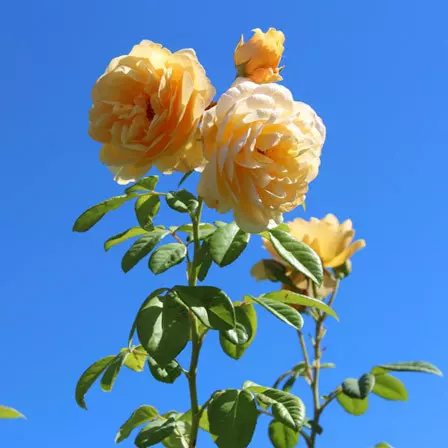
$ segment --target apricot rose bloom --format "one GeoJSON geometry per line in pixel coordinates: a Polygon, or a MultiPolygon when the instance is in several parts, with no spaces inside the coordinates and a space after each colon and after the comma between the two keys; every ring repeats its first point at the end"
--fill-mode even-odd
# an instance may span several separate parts
{"type": "Polygon", "coordinates": [[[289,90],[277,84],[258,84],[239,78],[234,84],[218,101],[216,106],[206,111],[201,127],[204,146],[204,154],[208,162],[201,176],[198,186],[198,192],[208,206],[223,214],[232,210],[235,220],[242,230],[256,234],[283,221],[283,212],[289,212],[303,202],[308,189],[308,184],[317,176],[320,163],[321,149],[325,139],[325,128],[321,120],[309,106],[303,103],[294,101],[289,90]]]}
{"type": "Polygon", "coordinates": [[[185,49],[173,53],[159,44],[144,40],[133,48],[128,55],[118,57],[112,60],[104,73],[97,81],[92,90],[93,106],[89,113],[89,134],[94,140],[103,143],[100,154],[100,159],[115,175],[115,180],[120,184],[127,184],[143,176],[154,164],[160,172],[169,173],[175,170],[185,172],[200,167],[204,162],[198,129],[198,125],[205,110],[216,92],[192,49],[185,49]]]}
{"type": "Polygon", "coordinates": [[[355,232],[350,219],[340,223],[337,217],[332,214],[328,214],[322,219],[312,218],[308,221],[298,218],[289,223],[290,231],[295,238],[303,242],[309,246],[318,254],[322,261],[323,266],[327,268],[336,268],[349,261],[352,255],[366,245],[363,239],[353,242],[355,232]]]}
{"type": "Polygon", "coordinates": [[[272,27],[265,33],[258,28],[253,30],[254,34],[250,40],[245,43],[242,35],[234,53],[234,62],[240,76],[249,78],[258,84],[279,81],[283,79],[279,73],[281,69],[279,65],[284,49],[285,35],[281,32],[272,27]]]}

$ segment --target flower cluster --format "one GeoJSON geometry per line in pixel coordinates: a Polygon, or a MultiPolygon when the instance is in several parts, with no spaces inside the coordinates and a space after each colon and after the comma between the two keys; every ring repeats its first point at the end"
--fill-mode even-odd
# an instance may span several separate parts
{"type": "Polygon", "coordinates": [[[242,37],[235,50],[234,56],[237,78],[231,87],[213,104],[215,91],[193,49],[184,49],[173,53],[155,42],[143,41],[134,47],[129,54],[113,59],[92,90],[93,105],[89,114],[89,135],[102,144],[100,159],[114,174],[116,182],[123,184],[136,181],[154,166],[162,173],[203,171],[198,186],[198,193],[209,207],[221,213],[232,211],[236,222],[246,232],[257,233],[283,222],[283,214],[303,203],[309,184],[318,174],[321,150],[325,140],[325,126],[310,106],[294,100],[289,89],[274,83],[282,79],[279,73],[285,38],[282,32],[271,28],[265,33],[256,28],[252,38],[245,43],[242,37]]]}

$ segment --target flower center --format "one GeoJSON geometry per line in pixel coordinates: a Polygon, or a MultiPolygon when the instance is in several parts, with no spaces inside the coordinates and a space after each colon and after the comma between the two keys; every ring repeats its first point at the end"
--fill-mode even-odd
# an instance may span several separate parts
{"type": "Polygon", "coordinates": [[[146,111],[146,115],[149,121],[151,122],[155,115],[155,114],[148,97],[147,102],[146,111]]]}

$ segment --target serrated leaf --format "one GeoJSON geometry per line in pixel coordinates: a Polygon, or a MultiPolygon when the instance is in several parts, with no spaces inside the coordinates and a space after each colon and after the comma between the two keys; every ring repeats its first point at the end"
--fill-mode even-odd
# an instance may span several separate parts
{"type": "Polygon", "coordinates": [[[376,380],[375,385],[372,391],[375,394],[385,399],[393,401],[408,401],[408,393],[405,386],[401,381],[391,375],[385,374],[375,376],[376,380]]]}
{"type": "Polygon", "coordinates": [[[126,274],[130,270],[142,259],[151,252],[154,247],[166,236],[170,233],[165,230],[159,229],[155,229],[149,233],[145,232],[146,234],[134,242],[128,250],[123,257],[122,262],[122,269],[126,274]]]}
{"type": "Polygon", "coordinates": [[[122,269],[126,274],[130,270],[142,259],[151,252],[154,247],[166,236],[170,233],[167,230],[155,229],[149,233],[145,232],[146,234],[133,243],[123,257],[122,262],[122,269]]]}
{"type": "Polygon", "coordinates": [[[220,267],[223,267],[229,265],[239,257],[246,247],[250,239],[250,234],[243,231],[238,227],[236,223],[231,223],[219,228],[213,234],[210,240],[210,252],[213,259],[220,267]]]}
{"type": "Polygon", "coordinates": [[[175,429],[175,419],[172,417],[166,420],[157,420],[150,423],[141,430],[135,440],[135,445],[139,448],[144,448],[155,445],[161,442],[166,438],[170,436],[175,429]]]}
{"type": "Polygon", "coordinates": [[[153,357],[160,365],[165,366],[170,362],[183,350],[189,339],[190,330],[188,309],[183,305],[171,294],[167,294],[163,299],[158,296],[151,297],[139,312],[136,321],[137,332],[140,342],[150,357],[153,357]]]}
{"type": "Polygon", "coordinates": [[[408,372],[416,372],[434,374],[439,376],[443,376],[442,372],[435,366],[427,362],[423,361],[411,361],[407,362],[401,362],[388,364],[384,364],[377,366],[387,371],[408,372]]]}
{"type": "Polygon", "coordinates": [[[174,289],[183,303],[200,319],[203,324],[209,328],[220,330],[228,330],[235,327],[235,313],[233,304],[227,295],[219,288],[207,286],[187,286],[177,285],[174,289]]]}
{"type": "Polygon", "coordinates": [[[337,401],[345,411],[355,416],[359,416],[364,414],[368,408],[368,398],[361,399],[351,398],[343,393],[339,393],[337,396],[337,401]]]}
{"type": "Polygon", "coordinates": [[[218,447],[223,448],[247,448],[252,438],[255,428],[257,422],[258,414],[254,399],[249,392],[232,389],[228,389],[212,400],[208,408],[208,414],[210,426],[210,432],[217,437],[215,442],[218,447]]]}
{"type": "Polygon", "coordinates": [[[26,419],[26,417],[18,411],[16,409],[9,407],[1,405],[0,406],[0,419],[15,419],[22,418],[26,419]]]}
{"type": "Polygon", "coordinates": [[[73,227],[73,231],[78,232],[86,232],[98,222],[107,213],[118,208],[126,202],[136,196],[121,195],[110,198],[95,205],[91,207],[79,216],[76,221],[73,227]]]}
{"type": "Polygon", "coordinates": [[[160,274],[166,271],[172,267],[182,262],[187,254],[187,249],[185,245],[178,243],[170,243],[160,247],[153,252],[150,257],[149,262],[149,267],[151,271],[155,274],[160,274]]]}
{"type": "Polygon", "coordinates": [[[270,240],[278,255],[294,268],[309,278],[318,285],[321,285],[323,278],[323,268],[319,257],[310,247],[294,238],[292,235],[282,230],[276,229],[272,229],[270,232],[270,240]]]}
{"type": "Polygon", "coordinates": [[[269,431],[268,429],[269,437],[271,442],[275,448],[291,448],[295,447],[298,443],[299,439],[299,432],[295,431],[279,422],[275,420],[272,420],[269,426],[269,431]]]}
{"type": "Polygon", "coordinates": [[[272,402],[271,407],[274,418],[288,427],[297,432],[303,424],[305,419],[305,407],[302,401],[294,395],[288,392],[281,391],[276,389],[268,388],[260,394],[272,402]]]}
{"type": "Polygon", "coordinates": [[[153,219],[157,214],[160,208],[160,197],[156,194],[147,194],[139,197],[135,204],[135,211],[137,219],[141,227],[146,230],[150,231],[154,229],[153,223],[153,219]]]}
{"type": "Polygon", "coordinates": [[[299,312],[293,308],[286,304],[265,298],[261,297],[249,297],[254,301],[262,306],[266,309],[272,314],[279,319],[292,327],[299,330],[303,327],[303,319],[299,312]]]}
{"type": "Polygon", "coordinates": [[[125,350],[115,357],[115,358],[107,367],[100,382],[101,388],[104,392],[110,392],[112,389],[115,381],[128,356],[129,356],[129,351],[125,350]]]}
{"type": "Polygon", "coordinates": [[[193,213],[198,207],[199,203],[196,197],[185,189],[183,189],[176,192],[172,191],[168,193],[166,197],[166,201],[169,207],[176,211],[183,213],[193,213]]]}
{"type": "Polygon", "coordinates": [[[172,360],[163,366],[160,366],[155,359],[148,358],[148,365],[151,373],[156,380],[166,383],[171,384],[180,376],[182,372],[181,368],[179,364],[176,360],[172,360]]]}
{"type": "Polygon", "coordinates": [[[322,301],[290,291],[286,290],[282,290],[262,295],[262,297],[288,304],[303,305],[301,306],[316,308],[333,317],[338,320],[338,316],[334,310],[322,301]]]}
{"type": "Polygon", "coordinates": [[[143,234],[147,232],[146,231],[140,227],[134,227],[122,232],[117,234],[111,237],[104,243],[104,247],[105,251],[107,251],[112,247],[121,243],[129,239],[143,234]]]}
{"type": "Polygon", "coordinates": [[[78,405],[82,408],[87,410],[86,404],[84,399],[85,395],[93,384],[103,372],[115,358],[115,356],[107,356],[97,361],[88,367],[80,377],[76,386],[75,394],[75,398],[78,405]]]}
{"type": "Polygon", "coordinates": [[[234,306],[237,325],[243,325],[248,336],[248,340],[243,344],[235,344],[226,339],[222,333],[220,333],[220,343],[223,350],[227,355],[235,359],[240,359],[246,350],[251,344],[255,337],[257,326],[257,317],[255,307],[252,305],[238,302],[234,302],[234,306]]]}
{"type": "Polygon", "coordinates": [[[139,426],[148,422],[158,417],[158,413],[157,409],[152,406],[144,405],[137,408],[120,428],[115,438],[115,443],[119,443],[129,437],[132,431],[139,426]]]}
{"type": "Polygon", "coordinates": [[[125,189],[125,193],[128,194],[135,192],[148,192],[146,191],[152,192],[157,184],[159,178],[155,175],[151,176],[149,176],[141,178],[141,179],[131,186],[125,189]]]}

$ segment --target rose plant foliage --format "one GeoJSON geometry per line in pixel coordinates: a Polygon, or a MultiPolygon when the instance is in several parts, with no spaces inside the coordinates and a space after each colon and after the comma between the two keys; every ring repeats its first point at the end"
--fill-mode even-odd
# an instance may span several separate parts
{"type": "MultiPolygon", "coordinates": [[[[197,448],[199,431],[207,433],[219,448],[248,448],[259,418],[270,418],[266,445],[289,448],[299,445],[315,447],[324,433],[320,418],[329,404],[337,403],[347,412],[356,416],[366,413],[371,394],[391,401],[408,399],[405,385],[393,374],[403,372],[422,372],[442,375],[435,366],[421,361],[378,364],[358,378],[348,378],[331,391],[320,391],[319,379],[322,371],[336,366],[322,359],[326,318],[339,318],[332,306],[341,283],[351,272],[351,257],[366,245],[363,239],[355,241],[352,221],[341,222],[332,214],[308,221],[300,218],[283,224],[283,214],[303,205],[311,181],[317,178],[326,129],[320,117],[307,105],[294,99],[289,89],[275,82],[282,80],[280,63],[285,39],[282,32],[271,28],[265,33],[257,28],[249,41],[240,40],[234,54],[237,75],[231,87],[214,101],[215,90],[192,48],[173,52],[148,40],[134,46],[129,54],[113,59],[93,87],[89,135],[101,144],[100,159],[111,171],[116,182],[126,186],[122,195],[106,199],[84,212],[73,225],[76,232],[86,232],[107,214],[128,202],[134,202],[136,219],[130,228],[106,240],[104,250],[133,239],[122,260],[122,269],[126,273],[145,258],[153,275],[159,275],[184,262],[188,281],[173,280],[171,285],[149,292],[130,326],[129,338],[115,353],[92,363],[81,375],[74,395],[79,406],[86,409],[85,395],[97,380],[105,392],[110,392],[123,366],[139,373],[147,368],[155,380],[173,384],[182,374],[187,378],[191,405],[189,410],[171,411],[169,402],[160,410],[146,403],[131,412],[116,434],[116,444],[128,438],[135,429],[135,446],[142,448],[160,444],[169,448],[197,448]],[[256,336],[258,310],[263,308],[297,332],[301,359],[291,360],[292,367],[267,386],[245,381],[238,390],[221,387],[204,404],[197,401],[197,375],[200,351],[208,332],[218,331],[221,349],[235,361],[242,357],[256,336]],[[239,301],[232,300],[225,292],[207,282],[207,273],[215,266],[222,268],[236,261],[257,233],[263,240],[268,255],[250,270],[254,279],[274,282],[276,290],[256,297],[243,292],[239,301]],[[163,174],[184,173],[179,185],[167,192],[157,191],[158,174],[148,174],[152,168],[163,174]],[[186,222],[174,227],[157,221],[160,207],[170,207],[186,222]],[[231,212],[235,221],[207,223],[201,220],[204,205],[222,214],[231,212]],[[313,406],[308,408],[292,391],[298,380],[309,385],[313,406]],[[191,193],[180,186],[194,172],[198,173],[197,191],[191,193]],[[190,365],[182,367],[177,359],[182,351],[190,350],[190,365]],[[305,324],[315,334],[309,342],[302,331],[305,324]]],[[[383,441],[376,446],[390,446],[383,441]]]]}

